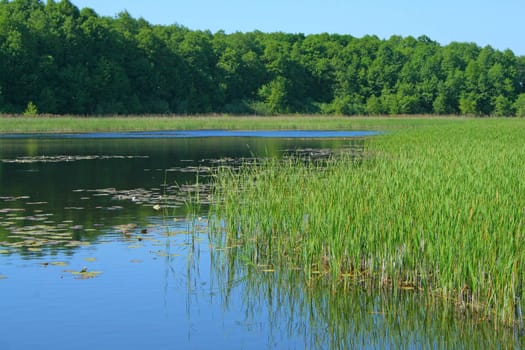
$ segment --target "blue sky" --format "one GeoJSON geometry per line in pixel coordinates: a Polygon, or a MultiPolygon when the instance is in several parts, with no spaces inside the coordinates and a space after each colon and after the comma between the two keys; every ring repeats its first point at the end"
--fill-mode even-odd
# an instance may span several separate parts
{"type": "Polygon", "coordinates": [[[266,32],[282,31],[292,33],[331,33],[350,34],[356,37],[373,34],[385,39],[392,35],[415,36],[426,35],[444,45],[452,41],[467,42],[474,42],[481,46],[489,45],[500,50],[511,49],[516,55],[525,55],[525,0],[419,0],[237,0],[71,0],[79,8],[90,7],[103,16],[114,16],[125,9],[135,18],[141,17],[154,24],[179,24],[192,29],[208,30],[215,32],[222,29],[227,32],[260,30],[266,32]]]}

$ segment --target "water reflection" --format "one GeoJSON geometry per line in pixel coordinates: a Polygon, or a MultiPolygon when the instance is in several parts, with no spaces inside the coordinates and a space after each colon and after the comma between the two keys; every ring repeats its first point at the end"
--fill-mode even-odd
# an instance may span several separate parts
{"type": "Polygon", "coordinates": [[[498,349],[524,348],[525,344],[523,337],[510,329],[496,329],[490,324],[462,314],[444,300],[440,301],[422,294],[407,291],[389,292],[371,291],[354,282],[342,283],[336,290],[331,283],[320,279],[312,283],[299,271],[285,271],[253,266],[244,258],[242,246],[214,252],[213,273],[221,292],[221,300],[227,307],[236,298],[235,293],[240,290],[245,324],[254,324],[264,312],[271,331],[269,335],[270,343],[279,347],[290,339],[299,339],[305,348],[316,349],[498,349]]]}

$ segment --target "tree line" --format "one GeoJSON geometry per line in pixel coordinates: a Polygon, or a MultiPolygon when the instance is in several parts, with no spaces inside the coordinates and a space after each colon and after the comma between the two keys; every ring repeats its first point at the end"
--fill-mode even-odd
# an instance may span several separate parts
{"type": "Polygon", "coordinates": [[[20,113],[29,107],[42,113],[91,115],[115,114],[202,113],[261,114],[296,113],[343,114],[465,114],[470,115],[525,116],[525,57],[515,55],[511,50],[497,51],[490,46],[480,47],[474,43],[454,42],[444,46],[423,35],[419,38],[394,36],[384,40],[372,35],[359,38],[349,35],[327,34],[312,35],[262,32],[232,33],[191,30],[180,25],[153,25],[141,18],[136,19],[123,12],[114,17],[100,16],[90,8],[79,9],[68,0],[55,1],[25,0],[0,0],[0,113],[20,113]]]}

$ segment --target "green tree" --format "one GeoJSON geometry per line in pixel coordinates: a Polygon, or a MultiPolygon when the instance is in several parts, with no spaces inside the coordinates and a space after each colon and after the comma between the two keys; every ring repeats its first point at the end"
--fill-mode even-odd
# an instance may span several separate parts
{"type": "Polygon", "coordinates": [[[24,116],[34,117],[35,116],[39,113],[38,110],[37,106],[31,101],[29,101],[25,110],[23,114],[24,114],[24,116]]]}
{"type": "Polygon", "coordinates": [[[372,95],[367,99],[366,106],[366,113],[370,115],[379,115],[387,113],[388,109],[384,107],[382,102],[380,98],[379,98],[374,95],[372,95]]]}
{"type": "Polygon", "coordinates": [[[451,114],[452,112],[449,107],[446,94],[442,91],[440,91],[436,97],[436,98],[433,103],[433,112],[437,114],[451,114]]]}
{"type": "Polygon", "coordinates": [[[178,48],[178,52],[187,64],[188,68],[185,72],[186,76],[185,80],[187,84],[186,88],[187,90],[186,99],[184,104],[186,113],[209,112],[213,111],[218,93],[218,87],[215,83],[214,77],[216,62],[216,57],[213,50],[211,39],[211,33],[199,31],[189,31],[185,33],[184,38],[178,48]]]}
{"type": "Polygon", "coordinates": [[[264,65],[260,58],[262,51],[261,47],[251,34],[235,33],[230,35],[220,32],[215,34],[213,41],[213,45],[215,54],[218,58],[215,77],[220,90],[220,95],[225,111],[237,113],[249,112],[248,104],[253,100],[257,98],[257,93],[261,85],[264,85],[266,72],[264,65]]]}
{"type": "Polygon", "coordinates": [[[223,32],[194,31],[179,25],[162,26],[151,24],[124,11],[115,17],[102,17],[90,8],[78,9],[70,1],[0,0],[0,85],[3,89],[0,96],[0,108],[6,112],[23,112],[32,100],[42,113],[102,114],[123,113],[179,113],[234,112],[295,113],[379,114],[420,113],[490,115],[521,114],[521,94],[525,94],[525,56],[517,57],[510,50],[498,51],[489,46],[482,48],[472,43],[451,43],[443,47],[426,36],[416,38],[395,36],[383,41],[376,36],[353,37],[349,35],[321,34],[314,35],[252,32],[227,34],[223,32]]]}
{"type": "Polygon", "coordinates": [[[506,97],[500,95],[495,98],[493,105],[494,105],[494,110],[493,114],[496,116],[513,116],[514,114],[514,110],[512,102],[506,97]]]}
{"type": "Polygon", "coordinates": [[[461,114],[466,115],[476,115],[480,114],[477,105],[477,98],[475,93],[471,92],[472,93],[468,93],[461,96],[459,102],[459,110],[461,114]]]}
{"type": "Polygon", "coordinates": [[[4,112],[4,101],[2,93],[2,88],[0,85],[0,113],[3,112],[4,112]]]}
{"type": "Polygon", "coordinates": [[[513,107],[515,111],[517,117],[525,117],[525,93],[521,93],[523,94],[520,94],[514,103],[513,107]]]}
{"type": "Polygon", "coordinates": [[[401,37],[393,36],[387,41],[383,41],[379,47],[375,58],[368,69],[368,81],[372,94],[379,95],[384,89],[389,90],[393,89],[397,81],[402,68],[406,61],[406,57],[400,49],[400,44],[401,37]]]}
{"type": "Polygon", "coordinates": [[[288,108],[287,81],[284,77],[279,76],[269,83],[262,86],[259,92],[259,94],[265,104],[267,109],[271,114],[275,114],[284,113],[288,112],[288,108]]]}

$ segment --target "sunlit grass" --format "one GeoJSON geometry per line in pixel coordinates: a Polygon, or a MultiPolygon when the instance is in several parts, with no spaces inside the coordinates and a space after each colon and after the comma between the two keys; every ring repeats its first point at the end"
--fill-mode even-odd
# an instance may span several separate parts
{"type": "Polygon", "coordinates": [[[470,309],[497,323],[511,324],[522,321],[521,308],[523,301],[525,214],[525,121],[505,119],[436,119],[426,124],[418,122],[417,128],[406,127],[368,140],[363,160],[339,159],[324,165],[306,164],[301,161],[270,161],[254,166],[247,166],[238,173],[227,169],[220,170],[216,178],[216,204],[212,207],[211,216],[216,218],[215,238],[228,246],[241,244],[247,264],[301,270],[313,279],[322,277],[330,279],[334,285],[365,280],[368,286],[378,288],[419,290],[449,300],[460,308],[470,309]]]}
{"type": "Polygon", "coordinates": [[[261,117],[249,116],[147,116],[83,117],[61,116],[39,116],[35,117],[13,116],[0,116],[0,133],[36,133],[41,132],[46,133],[59,132],[63,133],[72,132],[102,132],[172,130],[192,130],[215,129],[238,130],[251,130],[258,129],[270,130],[285,129],[289,130],[300,129],[305,130],[309,129],[320,130],[344,130],[383,129],[386,125],[390,128],[420,125],[422,121],[433,123],[443,118],[426,118],[362,117],[308,116],[291,116],[261,117]]]}

